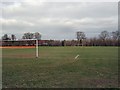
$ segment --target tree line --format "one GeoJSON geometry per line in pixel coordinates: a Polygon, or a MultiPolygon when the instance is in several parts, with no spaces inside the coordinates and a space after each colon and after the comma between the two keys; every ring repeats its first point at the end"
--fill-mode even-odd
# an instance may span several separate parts
{"type": "Polygon", "coordinates": [[[106,31],[102,31],[99,35],[98,37],[88,38],[86,38],[86,36],[84,32],[77,32],[76,34],[78,42],[79,41],[78,45],[83,46],[83,45],[88,46],[116,46],[120,45],[119,38],[120,40],[120,31],[117,30],[117,31],[110,32],[106,31]]]}
{"type": "MultiPolygon", "coordinates": [[[[24,36],[23,34],[22,39],[36,39],[40,40],[41,38],[41,34],[38,32],[33,33],[27,32],[29,33],[24,33],[24,36]]],[[[12,36],[8,36],[8,34],[4,34],[2,37],[2,40],[16,40],[17,39],[15,35],[13,34],[10,35],[12,36]]]]}
{"type": "MultiPolygon", "coordinates": [[[[87,38],[85,33],[80,31],[76,32],[76,39],[78,40],[62,40],[64,41],[58,40],[41,40],[41,34],[39,32],[33,33],[31,33],[27,32],[29,33],[24,33],[22,37],[22,39],[38,39],[39,41],[39,45],[48,46],[119,46],[120,44],[119,40],[120,38],[120,31],[112,31],[114,32],[102,31],[98,36],[98,37],[87,38]]],[[[2,37],[3,42],[4,41],[11,40],[15,41],[16,40],[16,36],[13,34],[12,33],[11,37],[6,34],[5,33],[2,37]]],[[[33,44],[28,43],[31,45],[33,45],[36,43],[32,42],[31,43],[33,44]]]]}

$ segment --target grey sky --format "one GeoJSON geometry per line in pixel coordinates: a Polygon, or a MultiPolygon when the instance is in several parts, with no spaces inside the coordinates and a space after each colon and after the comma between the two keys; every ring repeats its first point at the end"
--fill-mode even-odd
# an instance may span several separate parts
{"type": "Polygon", "coordinates": [[[19,2],[14,0],[14,2],[2,2],[0,3],[0,7],[2,7],[2,16],[0,16],[0,21],[2,21],[0,24],[2,24],[2,35],[6,33],[9,34],[14,34],[19,38],[26,32],[40,32],[42,35],[42,39],[74,39],[76,38],[75,33],[78,31],[84,31],[87,37],[91,37],[98,36],[98,35],[101,31],[106,30],[110,32],[112,31],[116,31],[118,28],[118,3],[116,2],[37,2],[33,0],[30,0],[28,3],[28,0],[25,0],[24,2],[21,0],[19,2]]]}

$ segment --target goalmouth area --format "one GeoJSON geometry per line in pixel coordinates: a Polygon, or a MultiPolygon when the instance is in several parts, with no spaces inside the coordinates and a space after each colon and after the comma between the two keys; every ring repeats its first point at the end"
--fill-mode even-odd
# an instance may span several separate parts
{"type": "Polygon", "coordinates": [[[3,68],[2,75],[2,87],[5,88],[117,88],[119,83],[118,82],[118,47],[106,47],[100,46],[96,47],[74,46],[66,46],[62,47],[62,46],[58,47],[52,46],[54,47],[46,46],[39,46],[38,48],[39,54],[39,58],[35,58],[35,46],[29,46],[32,48],[29,48],[25,46],[27,48],[19,48],[15,47],[14,49],[11,45],[12,48],[2,48],[2,64],[3,68]]]}

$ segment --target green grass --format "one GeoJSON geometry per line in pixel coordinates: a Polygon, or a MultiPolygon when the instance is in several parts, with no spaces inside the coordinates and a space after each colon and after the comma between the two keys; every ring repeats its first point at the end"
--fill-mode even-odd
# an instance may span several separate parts
{"type": "Polygon", "coordinates": [[[35,49],[3,49],[3,55],[2,53],[3,59],[3,77],[3,88],[16,88],[14,87],[21,88],[102,88],[107,88],[111,87],[113,88],[118,87],[118,47],[39,47],[39,58],[35,59],[35,49]],[[74,57],[78,54],[80,54],[79,58],[75,60],[74,57]]]}

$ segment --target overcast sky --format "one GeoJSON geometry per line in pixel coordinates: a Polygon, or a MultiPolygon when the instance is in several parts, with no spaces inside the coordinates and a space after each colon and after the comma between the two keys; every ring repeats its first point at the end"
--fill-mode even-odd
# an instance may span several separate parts
{"type": "Polygon", "coordinates": [[[94,37],[99,35],[101,31],[102,31],[106,30],[110,32],[118,30],[118,3],[116,2],[37,2],[34,0],[24,0],[24,2],[21,0],[18,1],[14,0],[11,2],[5,2],[5,1],[0,3],[0,7],[2,10],[2,15],[0,15],[0,23],[2,26],[2,33],[0,29],[1,36],[2,35],[6,33],[10,35],[10,34],[14,34],[18,37],[16,38],[21,38],[24,33],[27,32],[38,32],[42,34],[42,39],[61,39],[59,40],[68,39],[75,39],[76,37],[76,32],[79,31],[85,32],[87,38],[88,37],[94,37]]]}

